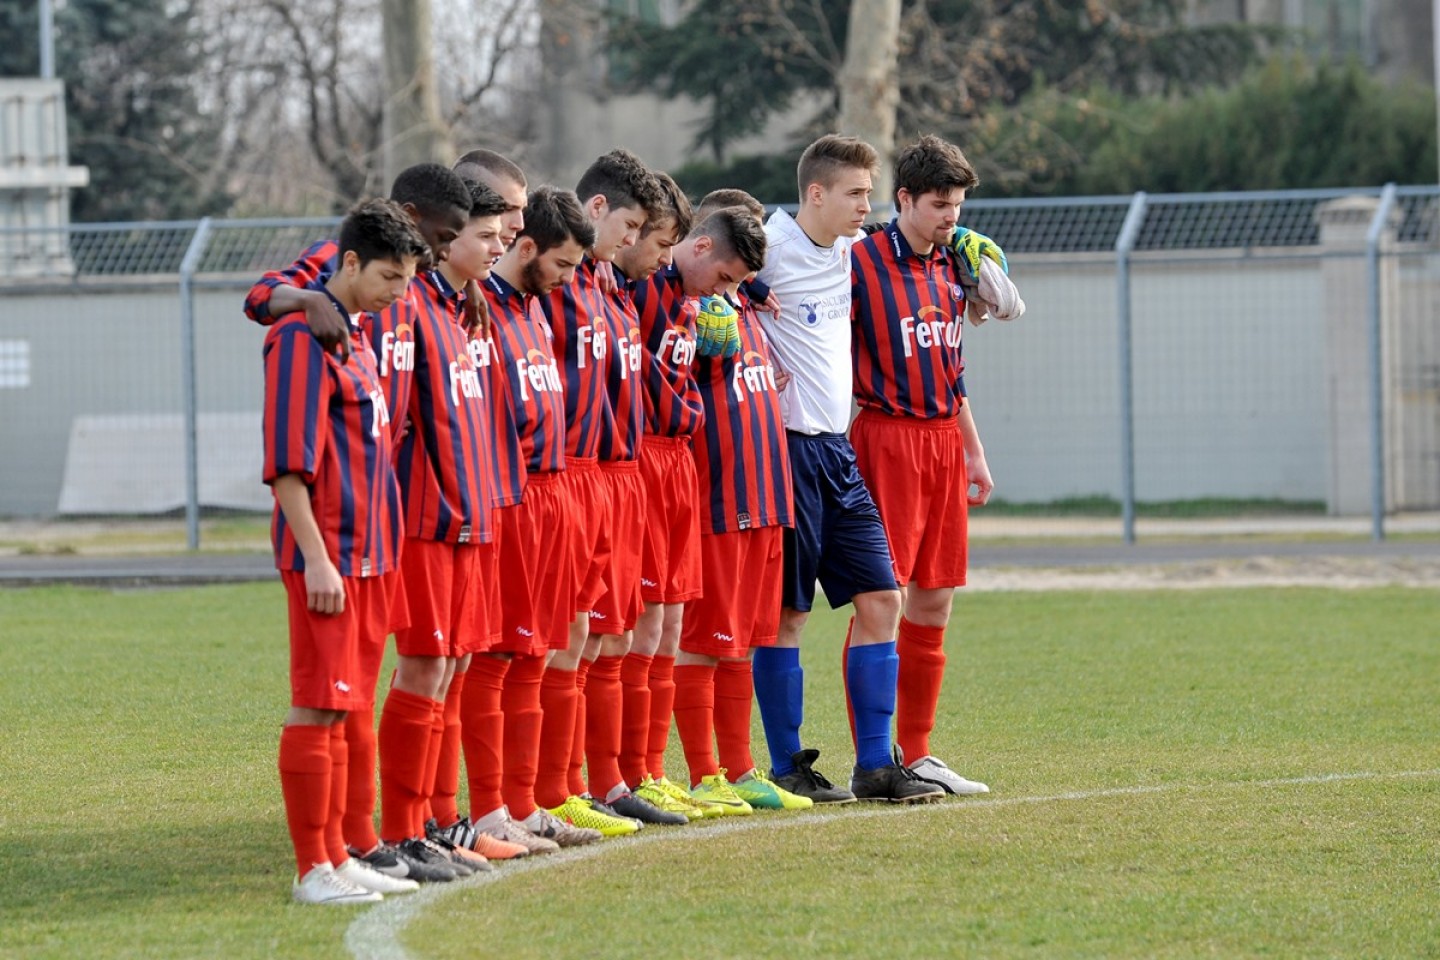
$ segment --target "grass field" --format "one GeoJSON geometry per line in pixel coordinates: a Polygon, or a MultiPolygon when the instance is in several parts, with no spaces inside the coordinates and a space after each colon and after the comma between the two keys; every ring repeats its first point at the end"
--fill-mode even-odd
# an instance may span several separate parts
{"type": "MultiPolygon", "coordinates": [[[[1439,591],[1395,588],[1341,591],[1313,589],[961,595],[936,751],[995,792],[914,812],[870,807],[647,832],[556,860],[504,866],[489,880],[439,887],[363,911],[302,909],[287,902],[291,864],[273,759],[286,693],[283,609],[278,585],[112,593],[64,588],[0,591],[0,832],[8,855],[0,863],[0,957],[612,957],[660,950],[676,957],[742,956],[1235,957],[1440,957],[1440,707],[1439,591]]],[[[821,770],[845,780],[850,756],[838,675],[839,616],[818,614],[807,652],[807,742],[822,748],[821,770]]],[[[671,773],[685,769],[672,749],[671,773]]]]}

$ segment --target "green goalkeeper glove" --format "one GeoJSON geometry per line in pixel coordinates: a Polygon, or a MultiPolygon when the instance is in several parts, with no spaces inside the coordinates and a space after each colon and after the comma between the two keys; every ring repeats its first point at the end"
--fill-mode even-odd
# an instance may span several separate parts
{"type": "Polygon", "coordinates": [[[989,237],[964,227],[956,227],[949,245],[965,269],[971,281],[978,284],[980,273],[981,258],[986,257],[996,264],[1008,275],[1008,261],[1002,249],[989,237]]]}
{"type": "Polygon", "coordinates": [[[709,357],[731,357],[739,351],[738,317],[734,309],[726,299],[720,296],[701,297],[699,313],[696,318],[696,346],[698,354],[709,357]]]}

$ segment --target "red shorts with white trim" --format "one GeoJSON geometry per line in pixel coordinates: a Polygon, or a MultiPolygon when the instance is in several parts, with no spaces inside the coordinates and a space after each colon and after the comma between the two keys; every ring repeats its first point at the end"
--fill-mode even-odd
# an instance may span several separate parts
{"type": "Polygon", "coordinates": [[[740,657],[756,646],[772,646],[776,642],[782,602],[783,562],[783,527],[766,527],[748,530],[700,536],[704,576],[703,599],[686,604],[680,649],[691,654],[718,657],[740,657]]]}
{"type": "Polygon", "coordinates": [[[490,652],[507,652],[536,656],[544,654],[549,648],[566,649],[568,624],[573,618],[574,576],[571,540],[575,525],[574,511],[562,480],[564,472],[530,473],[521,503],[497,510],[500,551],[499,573],[502,595],[502,635],[490,652]]]}
{"type": "Polygon", "coordinates": [[[968,563],[968,484],[962,438],[956,418],[897,417],[866,410],[860,413],[850,431],[859,469],[878,508],[890,545],[898,584],[913,583],[924,589],[964,586],[968,563]]]}
{"type": "Polygon", "coordinates": [[[475,645],[479,596],[478,566],[480,561],[480,547],[475,545],[406,538],[400,570],[410,625],[395,632],[397,653],[405,656],[428,657],[453,657],[462,655],[466,647],[475,645]]]}
{"type": "Polygon", "coordinates": [[[567,467],[562,473],[562,485],[574,511],[574,533],[571,552],[573,596],[571,600],[572,612],[588,612],[605,590],[604,573],[608,566],[612,549],[612,519],[609,493],[597,461],[593,458],[567,458],[567,467]]]}
{"type": "Polygon", "coordinates": [[[368,708],[375,702],[376,686],[389,630],[391,604],[400,578],[397,572],[367,578],[344,577],[345,605],[341,614],[323,614],[307,610],[307,592],[302,571],[280,571],[286,589],[290,639],[291,706],[313,709],[346,711],[368,708]]]}
{"type": "Polygon", "coordinates": [[[641,562],[644,542],[645,487],[636,461],[601,461],[600,470],[608,494],[611,520],[611,553],[603,577],[605,590],[590,608],[590,633],[603,635],[620,635],[634,627],[643,608],[640,587],[641,562]]]}
{"type": "Polygon", "coordinates": [[[647,435],[642,440],[639,463],[646,494],[645,524],[641,571],[641,594],[645,603],[675,604],[698,598],[701,593],[699,495],[696,467],[690,438],[647,435]]]}
{"type": "Polygon", "coordinates": [[[474,630],[467,632],[466,642],[461,644],[458,656],[488,651],[499,641],[503,631],[502,586],[500,567],[502,532],[496,519],[499,509],[492,511],[491,528],[494,534],[490,542],[473,545],[477,555],[475,574],[474,630]]]}

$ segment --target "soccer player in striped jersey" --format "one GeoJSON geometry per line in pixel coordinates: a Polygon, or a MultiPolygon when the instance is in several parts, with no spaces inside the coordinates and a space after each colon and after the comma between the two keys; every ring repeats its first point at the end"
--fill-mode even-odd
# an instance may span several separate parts
{"type": "Polygon", "coordinates": [[[946,662],[944,639],[956,589],[967,579],[967,506],[988,500],[993,484],[964,384],[962,342],[966,304],[950,243],[965,196],[979,180],[960,148],[931,135],[903,149],[895,158],[895,218],[888,226],[856,243],[852,249],[854,394],[861,411],[850,432],[858,464],[886,527],[904,603],[896,647],[899,660],[895,738],[913,772],[950,793],[964,795],[989,792],[987,785],[961,777],[931,753],[929,744],[946,662]]]}
{"type": "MultiPolygon", "coordinates": [[[[612,566],[619,486],[631,486],[621,466],[602,472],[599,461],[603,446],[610,457],[638,439],[637,396],[616,388],[622,416],[618,421],[608,384],[630,380],[630,367],[616,368],[622,360],[616,338],[625,328],[617,292],[604,286],[602,271],[622,248],[634,245],[649,215],[662,202],[661,188],[642,163],[629,152],[617,149],[599,158],[582,176],[575,192],[596,233],[596,240],[571,281],[540,301],[550,327],[566,402],[566,491],[576,506],[577,530],[573,559],[575,616],[564,645],[552,649],[541,687],[543,716],[536,799],[563,820],[613,836],[635,832],[639,824],[628,818],[613,816],[589,794],[579,770],[588,744],[587,716],[613,717],[614,723],[598,723],[590,773],[594,780],[618,779],[621,636],[604,641],[591,631],[591,613],[616,577],[612,566]],[[586,678],[593,663],[598,663],[593,687],[586,678]]],[[[638,566],[638,558],[620,557],[621,562],[638,566]]],[[[638,512],[628,525],[638,529],[638,512]]]]}
{"type": "Polygon", "coordinates": [[[349,357],[321,344],[299,312],[279,316],[267,331],[264,344],[264,480],[274,490],[274,549],[288,599],[291,658],[291,704],[280,739],[278,769],[298,870],[291,895],[302,903],[354,903],[380,900],[383,893],[417,889],[413,881],[386,876],[349,855],[343,825],[349,780],[345,712],[371,706],[398,581],[397,567],[402,528],[398,487],[391,463],[390,419],[371,346],[356,318],[363,312],[381,310],[402,297],[427,246],[402,208],[380,199],[358,205],[342,223],[337,246],[340,263],[320,291],[348,321],[349,357]]]}
{"type": "Polygon", "coordinates": [[[508,250],[524,226],[524,210],[527,205],[527,180],[521,168],[503,155],[487,149],[477,149],[466,152],[456,162],[452,169],[463,179],[485,185],[501,196],[506,204],[501,219],[501,239],[508,250]]]}
{"type": "Polygon", "coordinates": [[[801,203],[795,217],[778,210],[766,224],[770,250],[760,277],[781,301],[780,316],[761,315],[761,322],[781,366],[793,378],[780,398],[787,430],[795,505],[795,527],[786,531],[784,597],[777,645],[759,649],[752,660],[755,688],[772,762],[772,778],[783,788],[818,802],[849,802],[859,798],[897,802],[930,801],[944,795],[943,790],[920,781],[892,756],[891,729],[896,690],[895,634],[901,603],[884,527],[854,460],[854,452],[846,435],[851,409],[851,246],[870,209],[871,175],[879,158],[872,147],[854,138],[826,135],[806,148],[796,170],[801,203]],[[799,641],[814,598],[818,578],[832,607],[854,602],[855,613],[846,647],[846,692],[856,734],[857,756],[849,791],[835,786],[813,768],[819,751],[804,748],[799,734],[803,712],[803,675],[799,658],[799,641]]]}
{"type": "MultiPolygon", "coordinates": [[[[374,822],[377,740],[372,703],[365,708],[349,711],[346,722],[350,778],[344,834],[353,854],[375,867],[396,876],[430,880],[452,879],[457,872],[433,850],[406,851],[380,842],[374,822]]],[[[337,242],[326,240],[312,245],[286,270],[269,272],[251,288],[245,303],[245,314],[261,325],[273,324],[275,316],[302,311],[310,328],[325,345],[327,325],[340,313],[318,286],[328,280],[339,266],[337,242]]],[[[438,164],[418,164],[401,172],[392,185],[391,197],[405,211],[428,244],[430,265],[447,259],[451,243],[466,226],[470,199],[463,182],[438,164]]],[[[379,378],[392,416],[392,432],[398,443],[406,425],[415,361],[414,327],[409,294],[383,311],[365,314],[360,321],[377,353],[379,378]]],[[[397,602],[390,629],[399,630],[408,623],[407,604],[397,602]]]]}

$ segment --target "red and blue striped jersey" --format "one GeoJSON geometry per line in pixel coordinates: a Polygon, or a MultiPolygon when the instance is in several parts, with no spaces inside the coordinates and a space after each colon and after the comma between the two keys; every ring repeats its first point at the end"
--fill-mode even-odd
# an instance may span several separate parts
{"type": "Polygon", "coordinates": [[[704,412],[703,430],[693,439],[699,481],[702,530],[724,533],[770,526],[793,525],[793,500],[786,438],[774,368],[753,303],[742,294],[730,302],[736,306],[741,349],[730,358],[696,357],[694,377],[704,412]]]}
{"type": "Polygon", "coordinates": [[[964,401],[962,337],[966,303],[948,251],[938,244],[927,258],[915,253],[893,220],[887,227],[855,243],[852,249],[852,296],[854,395],[860,407],[888,414],[930,418],[956,416],[964,401]]]}
{"type": "Polygon", "coordinates": [[[303,288],[325,283],[335,271],[338,261],[338,245],[336,241],[327,239],[315,243],[305,250],[293,264],[283,270],[266,272],[252,287],[245,298],[244,313],[253,321],[263,326],[268,326],[277,321],[268,308],[273,288],[281,285],[303,288]]]}
{"type": "Polygon", "coordinates": [[[649,361],[641,333],[639,316],[629,282],[622,282],[619,291],[605,296],[605,312],[610,324],[612,356],[606,379],[606,405],[597,454],[600,461],[628,461],[637,459],[640,442],[645,430],[645,374],[649,361]]]}
{"type": "Polygon", "coordinates": [[[507,389],[506,374],[492,319],[491,328],[484,337],[469,336],[469,348],[478,373],[485,386],[490,414],[490,452],[492,507],[499,508],[520,503],[523,497],[527,473],[518,436],[514,413],[506,399],[507,389]]]}
{"type": "Polygon", "coordinates": [[[503,394],[491,393],[496,400],[503,396],[505,402],[494,405],[504,407],[518,441],[526,470],[533,473],[560,471],[565,467],[565,403],[559,367],[553,349],[551,332],[534,297],[520,292],[497,274],[493,273],[481,287],[489,307],[492,334],[496,337],[505,384],[503,394]]]}
{"type": "Polygon", "coordinates": [[[612,352],[610,345],[611,328],[604,302],[605,295],[599,290],[595,276],[595,261],[586,256],[576,270],[574,280],[537,301],[552,331],[554,352],[562,378],[567,423],[566,454],[571,457],[592,458],[597,457],[605,422],[607,401],[605,388],[612,352]]]}
{"type": "Polygon", "coordinates": [[[685,295],[682,276],[672,263],[631,288],[646,351],[645,432],[667,437],[692,436],[700,429],[705,413],[693,375],[698,301],[685,295]]]}
{"type": "MultiPolygon", "coordinates": [[[[326,352],[310,331],[301,313],[281,317],[268,328],[264,343],[263,481],[269,483],[286,474],[297,474],[308,487],[311,507],[328,553],[342,577],[372,577],[396,569],[403,532],[399,493],[391,462],[392,443],[388,411],[377,375],[374,355],[363,331],[352,327],[350,359],[342,362],[336,354],[326,352]]],[[[290,525],[277,503],[272,518],[272,540],[278,570],[304,571],[304,561],[290,525]]]]}
{"type": "Polygon", "coordinates": [[[484,382],[476,366],[462,322],[463,297],[435,270],[416,275],[407,296],[414,320],[415,370],[408,408],[409,424],[396,450],[395,463],[405,506],[406,536],[428,540],[459,543],[492,541],[491,513],[494,481],[491,457],[491,418],[484,382]]]}

